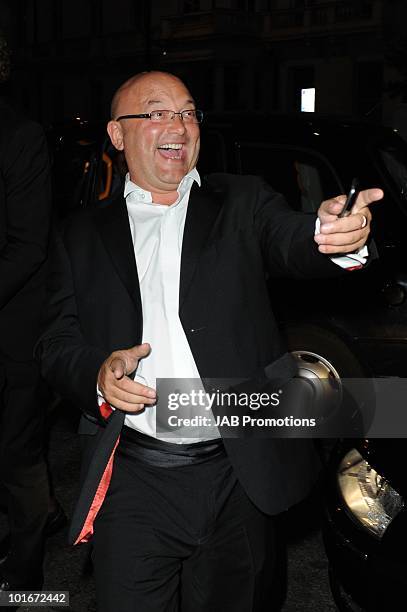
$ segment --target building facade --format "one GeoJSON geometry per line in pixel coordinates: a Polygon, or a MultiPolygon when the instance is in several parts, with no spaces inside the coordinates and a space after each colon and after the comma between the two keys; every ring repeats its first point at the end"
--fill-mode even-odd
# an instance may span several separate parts
{"type": "Polygon", "coordinates": [[[13,52],[12,90],[32,115],[47,123],[78,116],[88,119],[106,119],[109,113],[109,102],[114,89],[130,75],[141,70],[156,68],[173,71],[185,79],[202,109],[222,111],[244,110],[299,111],[301,88],[315,87],[316,95],[315,111],[321,113],[353,115],[391,123],[405,108],[386,93],[386,84],[398,76],[386,59],[389,45],[403,35],[403,24],[407,11],[402,0],[152,0],[3,0],[0,29],[7,30],[13,52]]]}

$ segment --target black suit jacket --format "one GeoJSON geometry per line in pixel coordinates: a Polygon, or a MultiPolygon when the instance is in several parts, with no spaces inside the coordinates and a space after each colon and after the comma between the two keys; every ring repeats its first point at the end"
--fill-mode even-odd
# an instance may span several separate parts
{"type": "MultiPolygon", "coordinates": [[[[284,276],[311,277],[339,274],[340,270],[327,258],[319,253],[313,239],[315,218],[292,211],[282,197],[256,177],[217,174],[208,176],[201,188],[194,184],[189,201],[182,248],[179,310],[180,318],[200,374],[202,378],[252,378],[270,371],[269,364],[278,364],[284,351],[271,308],[265,277],[267,272],[273,279],[284,276]]],[[[96,399],[96,378],[101,364],[112,351],[139,344],[142,339],[142,313],[137,271],[125,202],[121,194],[109,206],[85,211],[67,224],[62,235],[56,238],[46,324],[38,349],[45,378],[62,393],[71,397],[91,420],[88,431],[98,432],[96,447],[75,514],[71,536],[74,540],[93,497],[89,491],[102,473],[123,422],[124,413],[115,411],[106,424],[100,416],[96,399]]],[[[306,440],[263,439],[259,440],[225,439],[225,447],[238,476],[251,499],[264,512],[277,513],[297,502],[307,494],[317,475],[317,460],[310,442],[306,440]]]]}
{"type": "Polygon", "coordinates": [[[47,146],[42,128],[37,124],[22,117],[4,101],[0,99],[0,354],[18,361],[27,361],[32,359],[33,346],[38,337],[43,304],[45,283],[45,263],[47,251],[50,222],[50,182],[47,146]]]}

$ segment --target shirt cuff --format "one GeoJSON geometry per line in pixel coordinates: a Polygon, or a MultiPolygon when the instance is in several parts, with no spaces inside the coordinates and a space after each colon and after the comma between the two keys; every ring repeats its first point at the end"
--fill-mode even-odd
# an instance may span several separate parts
{"type": "Polygon", "coordinates": [[[97,394],[97,399],[101,416],[105,419],[109,418],[112,413],[114,409],[110,404],[106,402],[98,385],[96,390],[97,394]]]}
{"type": "MultiPolygon", "coordinates": [[[[342,268],[350,271],[356,269],[360,269],[366,264],[367,258],[369,255],[368,247],[365,245],[358,250],[358,251],[341,256],[330,256],[331,261],[342,268]]],[[[320,219],[317,217],[315,225],[315,230],[314,235],[320,234],[320,219]]]]}

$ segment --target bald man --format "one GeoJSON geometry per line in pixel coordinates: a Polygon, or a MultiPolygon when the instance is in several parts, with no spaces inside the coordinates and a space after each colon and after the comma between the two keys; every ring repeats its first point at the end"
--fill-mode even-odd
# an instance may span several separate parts
{"type": "Polygon", "coordinates": [[[202,115],[188,89],[176,76],[158,71],[133,76],[116,92],[107,129],[113,145],[126,156],[128,171],[121,193],[107,207],[84,211],[70,222],[56,242],[46,329],[39,346],[45,378],[83,410],[81,431],[86,438],[81,493],[72,522],[70,536],[73,542],[93,540],[98,612],[161,612],[165,611],[228,612],[269,611],[273,589],[274,543],[273,516],[305,497],[315,481],[319,465],[311,443],[306,440],[222,438],[217,427],[199,427],[191,433],[181,429],[173,440],[159,425],[156,391],[157,379],[175,379],[175,386],[193,380],[201,391],[206,379],[252,379],[259,386],[269,379],[288,380],[296,371],[279,337],[265,282],[266,269],[270,276],[323,277],[342,273],[328,255],[352,253],[364,246],[370,230],[370,203],[382,197],[380,189],[361,192],[350,216],[339,219],[345,196],[323,202],[317,214],[322,231],[314,237],[316,218],[292,212],[281,195],[255,177],[215,174],[202,179],[197,170],[202,115]]]}

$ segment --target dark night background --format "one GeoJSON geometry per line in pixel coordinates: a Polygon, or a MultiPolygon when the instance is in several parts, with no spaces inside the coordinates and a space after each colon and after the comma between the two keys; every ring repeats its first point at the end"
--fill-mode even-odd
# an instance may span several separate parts
{"type": "MultiPolygon", "coordinates": [[[[154,68],[174,72],[186,81],[203,111],[246,111],[248,122],[252,111],[300,112],[301,88],[316,87],[316,113],[352,116],[390,125],[407,138],[407,44],[404,32],[407,19],[407,2],[401,0],[163,0],[0,0],[0,52],[6,41],[11,54],[11,75],[2,88],[27,114],[47,127],[77,117],[91,121],[105,121],[109,116],[109,105],[113,92],[123,81],[136,72],[154,68]]],[[[288,562],[288,589],[283,611],[335,611],[327,581],[327,564],[320,535],[318,500],[310,500],[289,517],[282,517],[281,528],[289,537],[288,562]]],[[[87,554],[86,547],[67,548],[64,532],[48,540],[45,589],[70,590],[72,611],[79,612],[95,610],[92,580],[84,570],[87,554]]],[[[79,445],[75,431],[77,418],[62,410],[51,422],[50,460],[57,496],[68,514],[72,509],[79,466],[79,445]]],[[[6,527],[0,516],[0,535],[6,527]]]]}
{"type": "Polygon", "coordinates": [[[300,111],[300,88],[316,87],[316,111],[320,113],[353,115],[383,122],[403,130],[407,115],[403,101],[403,76],[396,67],[405,64],[406,53],[403,44],[407,7],[403,0],[168,0],[0,0],[0,27],[9,42],[12,53],[12,73],[7,89],[23,106],[29,115],[46,124],[77,116],[89,120],[102,120],[107,117],[112,91],[130,75],[149,68],[159,68],[175,72],[187,81],[200,107],[206,111],[245,110],[300,111]]]}

